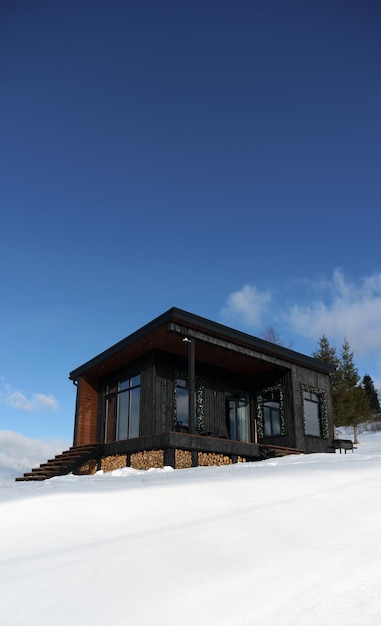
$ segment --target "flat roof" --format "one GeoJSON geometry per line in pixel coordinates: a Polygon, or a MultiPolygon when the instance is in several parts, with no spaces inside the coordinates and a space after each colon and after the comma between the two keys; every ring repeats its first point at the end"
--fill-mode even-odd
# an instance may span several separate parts
{"type": "Polygon", "coordinates": [[[108,362],[116,363],[115,357],[138,343],[145,343],[141,347],[141,353],[146,352],[150,349],[164,349],[176,345],[169,339],[170,328],[175,322],[187,329],[192,329],[230,343],[255,352],[287,362],[297,364],[322,373],[329,374],[335,372],[335,367],[331,365],[284,347],[196,315],[175,307],[173,307],[109,348],[70,372],[69,379],[76,380],[91,370],[99,370],[99,366],[108,362]],[[162,332],[158,332],[160,328],[162,332]]]}

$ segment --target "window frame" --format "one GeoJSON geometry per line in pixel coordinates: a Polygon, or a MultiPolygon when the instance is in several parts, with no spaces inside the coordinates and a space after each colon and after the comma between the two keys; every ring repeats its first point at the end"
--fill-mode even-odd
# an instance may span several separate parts
{"type": "Polygon", "coordinates": [[[273,437],[282,437],[286,435],[285,409],[284,402],[284,396],[283,385],[281,383],[261,389],[259,393],[257,393],[257,412],[256,416],[257,428],[257,438],[261,439],[273,437]],[[277,434],[265,435],[264,412],[264,397],[274,392],[279,392],[279,403],[280,425],[280,432],[277,434]]]}
{"type": "Polygon", "coordinates": [[[278,389],[273,389],[267,393],[263,394],[262,400],[263,410],[263,425],[264,437],[273,437],[281,435],[282,427],[281,411],[280,390],[278,389]],[[270,425],[271,432],[266,432],[266,425],[270,425]],[[276,429],[275,426],[275,421],[273,418],[274,414],[277,416],[276,423],[276,429]],[[269,418],[268,420],[266,414],[267,410],[269,413],[269,418]],[[270,405],[277,405],[276,407],[270,405]],[[275,399],[275,393],[277,396],[275,399]]]}
{"type": "Polygon", "coordinates": [[[322,389],[303,384],[301,385],[302,413],[304,435],[308,437],[312,437],[320,439],[329,439],[329,431],[327,409],[326,392],[322,389]],[[320,435],[311,432],[307,432],[306,409],[306,402],[312,403],[318,406],[319,425],[320,435]],[[306,398],[305,394],[315,395],[317,399],[316,401],[310,398],[306,398]]]}
{"type": "Polygon", "coordinates": [[[251,441],[250,396],[249,392],[241,389],[227,387],[224,392],[226,425],[230,440],[249,442],[251,441]],[[234,407],[233,422],[231,419],[231,403],[234,403],[234,407]],[[241,418],[240,415],[242,410],[241,418]]]}
{"type": "Polygon", "coordinates": [[[134,438],[140,436],[141,404],[141,374],[140,372],[111,381],[105,385],[105,410],[104,437],[105,443],[109,443],[112,436],[112,441],[119,441],[134,438]],[[121,401],[128,401],[125,403],[126,413],[126,436],[120,436],[121,428],[121,401]],[[112,407],[112,415],[110,415],[109,410],[110,404],[112,407]],[[109,422],[110,418],[112,421],[111,429],[109,422]],[[136,394],[137,389],[139,393],[136,394]]]}
{"type": "MultiPolygon", "coordinates": [[[[183,425],[178,420],[177,410],[178,400],[178,389],[186,389],[189,395],[188,379],[188,375],[183,372],[176,371],[174,374],[173,391],[173,426],[175,430],[180,428],[185,429],[189,432],[189,415],[187,415],[187,424],[183,425]],[[177,381],[184,381],[185,385],[183,386],[178,385],[177,381]]],[[[194,427],[197,432],[204,432],[205,428],[204,394],[205,387],[201,378],[196,377],[195,384],[195,409],[196,417],[194,427]]],[[[189,396],[188,401],[187,412],[189,409],[189,396]]]]}

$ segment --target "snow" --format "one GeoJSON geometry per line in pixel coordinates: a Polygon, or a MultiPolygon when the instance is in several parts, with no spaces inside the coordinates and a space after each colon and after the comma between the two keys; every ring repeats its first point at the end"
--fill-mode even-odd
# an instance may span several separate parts
{"type": "Polygon", "coordinates": [[[275,626],[290,625],[379,625],[381,609],[381,493],[381,433],[363,435],[355,453],[306,455],[223,467],[137,471],[127,468],[110,473],[81,477],[71,475],[42,482],[16,483],[4,477],[0,486],[0,527],[2,547],[0,555],[1,623],[7,626],[44,626],[51,622],[58,626],[113,623],[126,623],[140,626],[205,625],[275,626]]]}

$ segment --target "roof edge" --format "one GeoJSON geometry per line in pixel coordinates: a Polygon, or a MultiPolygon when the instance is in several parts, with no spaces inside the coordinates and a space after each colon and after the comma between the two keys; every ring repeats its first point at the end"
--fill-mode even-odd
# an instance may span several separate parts
{"type": "Polygon", "coordinates": [[[335,372],[335,367],[329,364],[285,347],[273,343],[200,316],[191,313],[176,307],[172,307],[123,339],[97,355],[69,373],[69,379],[75,381],[86,371],[100,363],[162,325],[171,321],[175,320],[201,328],[212,333],[225,336],[239,343],[243,343],[268,355],[301,364],[312,369],[322,371],[328,374],[335,372]]]}

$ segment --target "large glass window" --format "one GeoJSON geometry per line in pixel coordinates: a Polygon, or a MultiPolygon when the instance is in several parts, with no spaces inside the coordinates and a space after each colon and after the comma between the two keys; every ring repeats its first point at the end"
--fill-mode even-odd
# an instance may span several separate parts
{"type": "Polygon", "coordinates": [[[230,440],[250,441],[249,424],[249,404],[248,393],[241,391],[232,391],[228,390],[225,395],[226,407],[226,420],[230,440]]]}
{"type": "Polygon", "coordinates": [[[139,435],[140,401],[140,375],[136,375],[119,381],[117,384],[107,386],[106,391],[106,413],[105,436],[105,441],[121,440],[140,436],[139,435]]]}
{"type": "Polygon", "coordinates": [[[179,428],[188,428],[189,424],[189,396],[187,380],[184,378],[176,378],[175,386],[176,400],[176,426],[179,428]]]}
{"type": "MultiPolygon", "coordinates": [[[[180,430],[189,431],[189,397],[188,380],[186,374],[178,374],[176,377],[174,387],[174,425],[176,430],[180,430]]],[[[195,385],[195,417],[193,427],[197,432],[203,432],[205,427],[204,405],[203,392],[204,388],[202,380],[200,378],[196,378],[195,385]]]]}
{"type": "Polygon", "coordinates": [[[284,401],[284,395],[281,383],[267,388],[260,391],[257,395],[257,419],[256,423],[258,439],[262,439],[263,437],[280,436],[286,435],[284,401]]]}
{"type": "Polygon", "coordinates": [[[280,389],[276,389],[263,394],[263,426],[264,436],[273,436],[280,435],[282,426],[281,421],[280,389]]]}
{"type": "Polygon", "coordinates": [[[322,425],[320,404],[320,400],[318,395],[312,392],[304,390],[303,393],[304,415],[305,431],[306,435],[312,435],[320,437],[322,436],[322,425]]]}

